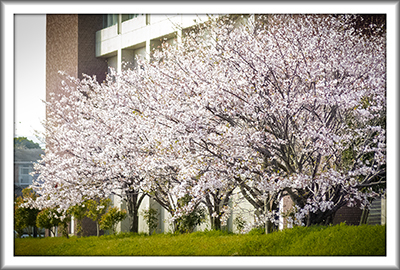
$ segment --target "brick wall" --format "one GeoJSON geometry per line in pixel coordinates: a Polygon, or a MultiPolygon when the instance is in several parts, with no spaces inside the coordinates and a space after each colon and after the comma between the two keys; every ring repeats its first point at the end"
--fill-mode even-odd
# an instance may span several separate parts
{"type": "Polygon", "coordinates": [[[52,91],[57,94],[61,92],[60,85],[62,78],[58,73],[60,71],[64,71],[68,74],[76,77],[78,73],[78,15],[47,15],[46,18],[46,100],[49,100],[49,95],[52,91]]]}
{"type": "Polygon", "coordinates": [[[80,78],[82,78],[82,73],[90,75],[96,75],[97,80],[101,82],[105,79],[107,68],[107,64],[104,59],[96,58],[95,53],[95,42],[96,32],[102,28],[102,15],[46,15],[46,100],[49,100],[49,92],[60,93],[61,80],[64,78],[57,71],[64,71],[69,75],[80,78]]]}
{"type": "MultiPolygon", "coordinates": [[[[97,234],[97,232],[96,223],[92,220],[86,217],[82,219],[82,236],[96,236],[97,234]]],[[[100,235],[104,235],[104,231],[100,229],[99,233],[100,235]]],[[[75,227],[76,229],[76,224],[75,227]]],[[[76,236],[76,233],[75,234],[76,236]]]]}
{"type": "Polygon", "coordinates": [[[106,74],[108,68],[105,59],[100,58],[96,58],[95,51],[96,45],[96,32],[103,28],[103,15],[79,15],[78,20],[78,72],[77,76],[82,79],[82,73],[86,74],[91,76],[96,75],[97,81],[101,83],[105,80],[106,74]]]}
{"type": "Polygon", "coordinates": [[[333,220],[333,225],[335,225],[339,224],[345,221],[347,225],[359,225],[362,213],[362,211],[359,206],[354,207],[342,206],[336,213],[333,220]]]}

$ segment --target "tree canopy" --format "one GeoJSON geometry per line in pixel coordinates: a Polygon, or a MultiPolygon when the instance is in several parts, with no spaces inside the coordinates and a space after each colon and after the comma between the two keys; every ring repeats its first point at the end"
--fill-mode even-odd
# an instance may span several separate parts
{"type": "Polygon", "coordinates": [[[41,149],[40,145],[39,144],[32,141],[33,140],[28,140],[27,137],[14,137],[14,148],[19,148],[36,149],[41,149]]]}
{"type": "Polygon", "coordinates": [[[61,210],[95,196],[104,197],[116,192],[125,198],[142,193],[150,196],[171,213],[174,221],[191,213],[200,205],[205,206],[214,225],[218,227],[226,221],[232,211],[229,202],[234,190],[240,190],[241,195],[258,211],[256,223],[277,222],[277,216],[284,214],[278,205],[282,197],[289,196],[293,202],[293,222],[301,225],[326,224],[331,222],[335,212],[344,205],[368,207],[369,199],[384,189],[386,178],[386,138],[385,127],[386,101],[386,46],[385,33],[381,26],[370,24],[368,37],[356,25],[359,21],[356,15],[270,15],[251,17],[243,22],[235,21],[229,16],[213,18],[188,32],[182,42],[173,47],[165,43],[160,50],[154,51],[151,62],[139,61],[140,68],[119,73],[112,71],[101,85],[88,76],[81,80],[68,77],[63,86],[64,94],[48,102],[49,113],[46,125],[50,146],[41,164],[36,166],[45,184],[33,186],[39,194],[44,195],[61,210]],[[191,198],[183,203],[181,198],[191,198]]]}

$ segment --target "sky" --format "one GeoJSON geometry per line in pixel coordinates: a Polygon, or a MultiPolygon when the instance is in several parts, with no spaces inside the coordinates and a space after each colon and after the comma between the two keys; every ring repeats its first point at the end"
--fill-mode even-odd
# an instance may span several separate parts
{"type": "Polygon", "coordinates": [[[45,15],[33,14],[35,15],[22,14],[15,14],[15,52],[14,56],[15,74],[14,80],[15,84],[14,93],[14,137],[25,137],[38,143],[44,148],[44,142],[35,137],[36,131],[43,132],[44,130],[41,123],[45,118],[45,104],[41,101],[45,100],[45,57],[45,30],[46,20],[45,15]]]}

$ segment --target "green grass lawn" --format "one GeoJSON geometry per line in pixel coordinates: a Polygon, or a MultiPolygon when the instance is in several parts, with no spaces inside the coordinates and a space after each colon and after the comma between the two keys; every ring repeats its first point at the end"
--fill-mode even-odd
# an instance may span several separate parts
{"type": "Polygon", "coordinates": [[[342,224],[328,227],[319,226],[309,227],[298,227],[268,234],[253,233],[242,235],[213,231],[180,235],[166,234],[161,234],[149,236],[140,234],[131,234],[125,233],[114,236],[88,237],[80,238],[72,237],[68,239],[59,237],[55,238],[33,238],[15,239],[15,256],[39,255],[54,256],[178,256],[330,256],[343,256],[347,255],[356,256],[386,256],[386,227],[365,225],[359,226],[349,226],[342,224]]]}

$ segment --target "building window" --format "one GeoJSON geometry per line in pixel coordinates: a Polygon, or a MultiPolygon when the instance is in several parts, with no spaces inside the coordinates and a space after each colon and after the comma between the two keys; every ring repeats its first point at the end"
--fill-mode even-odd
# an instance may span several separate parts
{"type": "Polygon", "coordinates": [[[29,174],[33,171],[33,167],[31,165],[25,164],[19,166],[19,183],[22,188],[26,187],[32,184],[32,181],[33,177],[29,174]]]}
{"type": "MultiPolygon", "coordinates": [[[[118,14],[105,14],[107,15],[103,15],[103,28],[105,28],[118,24],[119,16],[118,14]]],[[[139,16],[139,14],[122,14],[121,17],[121,22],[122,22],[135,18],[139,16]]]]}
{"type": "Polygon", "coordinates": [[[105,14],[107,15],[103,15],[103,28],[106,28],[117,24],[118,22],[118,14],[105,14]]]}
{"type": "Polygon", "coordinates": [[[122,22],[135,18],[139,16],[139,14],[122,14],[122,22]]]}

